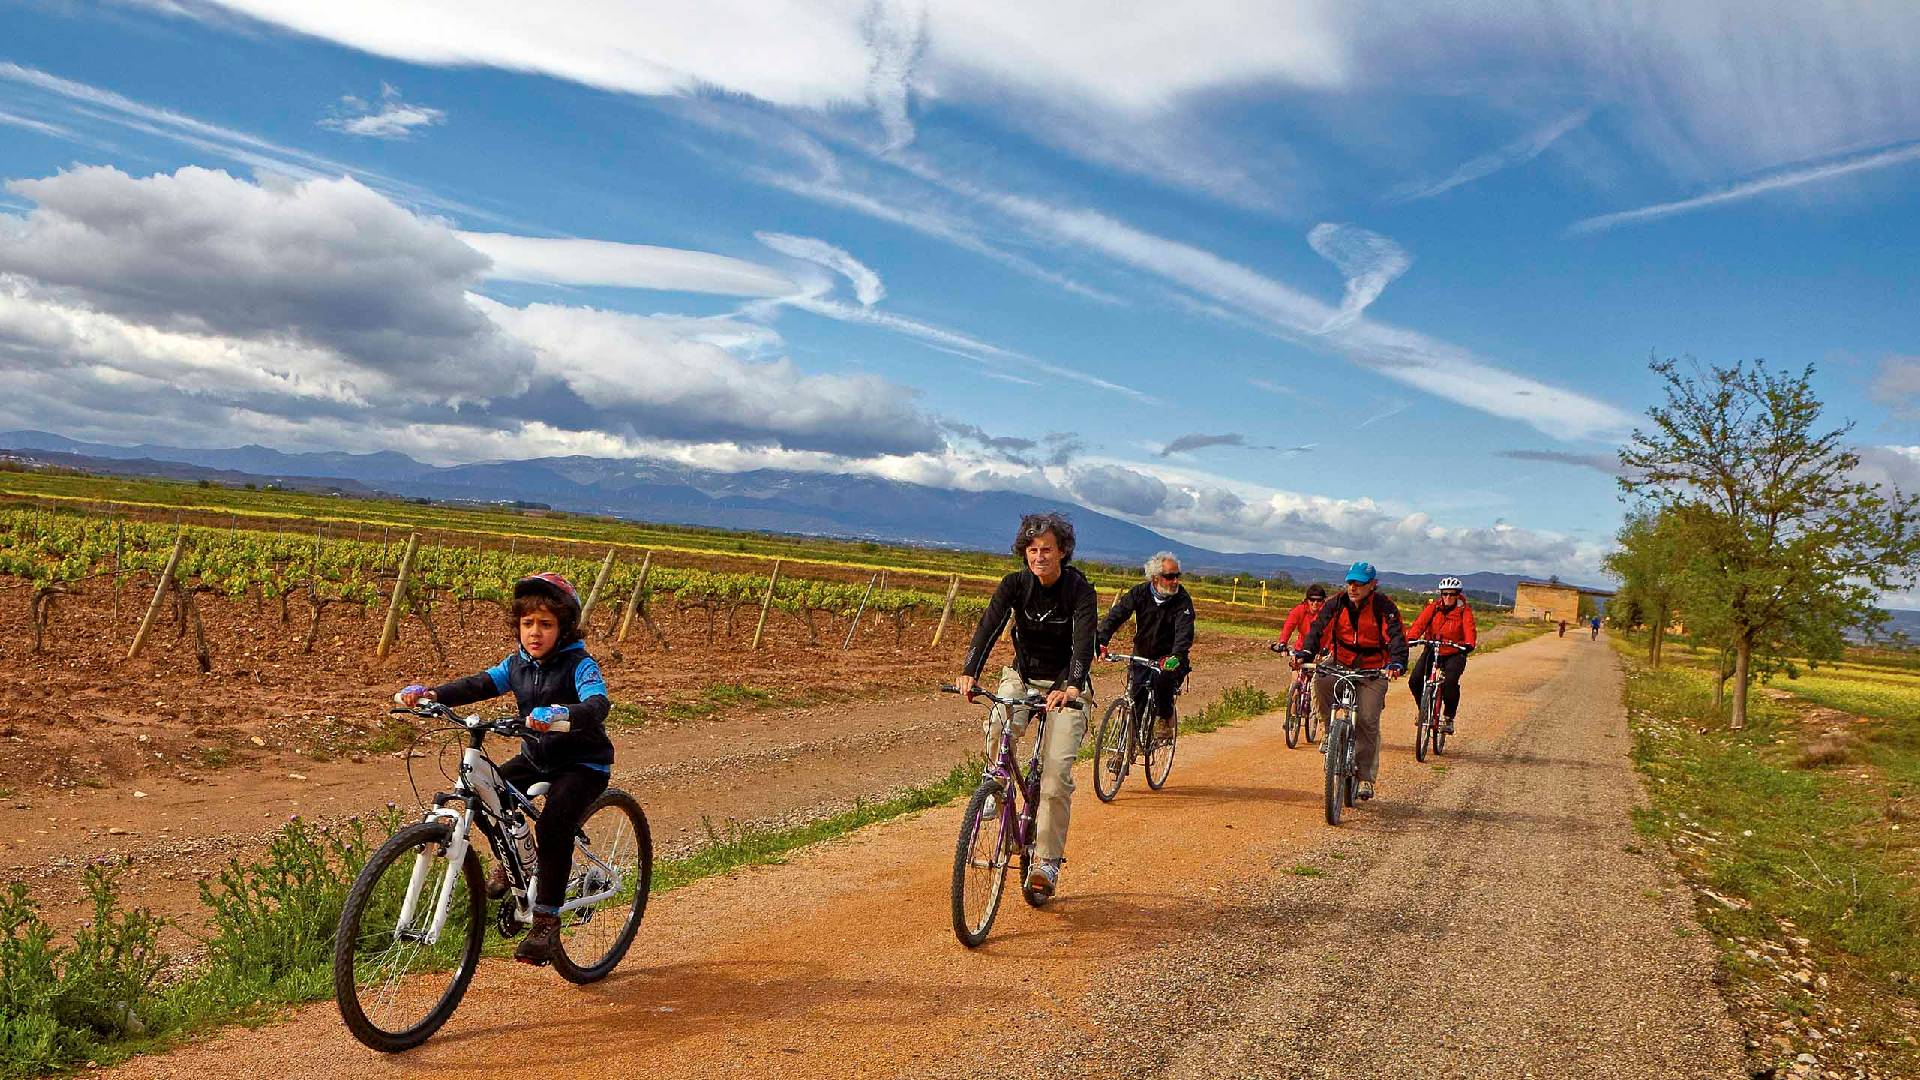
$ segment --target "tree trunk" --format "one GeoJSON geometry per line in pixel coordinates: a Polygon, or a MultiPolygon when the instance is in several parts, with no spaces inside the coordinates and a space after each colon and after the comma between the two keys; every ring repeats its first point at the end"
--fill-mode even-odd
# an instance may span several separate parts
{"type": "Polygon", "coordinates": [[[1663,605],[1655,610],[1656,618],[1651,629],[1649,663],[1652,668],[1658,669],[1662,658],[1665,633],[1669,620],[1669,614],[1663,605]]]}
{"type": "Polygon", "coordinates": [[[1730,727],[1735,730],[1743,729],[1746,724],[1750,673],[1751,643],[1744,635],[1736,644],[1732,715],[1730,719],[1730,727]]]}

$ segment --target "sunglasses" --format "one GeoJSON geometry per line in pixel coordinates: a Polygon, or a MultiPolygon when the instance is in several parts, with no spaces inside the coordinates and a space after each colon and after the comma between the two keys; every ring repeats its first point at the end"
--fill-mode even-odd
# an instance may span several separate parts
{"type": "Polygon", "coordinates": [[[1166,580],[1172,580],[1176,581],[1180,579],[1182,575],[1180,571],[1163,572],[1158,576],[1166,580]]]}

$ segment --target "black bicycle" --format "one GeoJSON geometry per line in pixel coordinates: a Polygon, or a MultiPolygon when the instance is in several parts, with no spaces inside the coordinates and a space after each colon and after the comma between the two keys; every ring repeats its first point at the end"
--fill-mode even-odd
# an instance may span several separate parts
{"type": "Polygon", "coordinates": [[[1325,738],[1321,745],[1325,760],[1325,817],[1329,825],[1340,825],[1343,810],[1355,804],[1355,789],[1359,779],[1354,730],[1357,720],[1357,696],[1359,684],[1370,680],[1387,678],[1385,671],[1353,669],[1322,659],[1318,664],[1316,675],[1330,678],[1333,684],[1330,690],[1331,707],[1325,738]]]}
{"type": "Polygon", "coordinates": [[[1134,671],[1158,672],[1161,664],[1150,658],[1127,654],[1107,653],[1104,658],[1109,662],[1130,664],[1126,688],[1107,708],[1097,734],[1094,776],[1095,793],[1102,802],[1112,802],[1136,759],[1144,768],[1149,789],[1161,790],[1169,778],[1175,754],[1178,730],[1177,712],[1168,727],[1168,735],[1160,735],[1153,679],[1142,680],[1149,689],[1136,698],[1134,671]]]}
{"type": "Polygon", "coordinates": [[[1465,648],[1458,643],[1435,639],[1413,639],[1408,645],[1426,645],[1429,651],[1427,658],[1428,670],[1419,698],[1419,711],[1416,721],[1415,753],[1418,761],[1426,761],[1429,750],[1436,755],[1442,754],[1447,736],[1442,710],[1442,692],[1445,682],[1445,675],[1439,662],[1438,647],[1465,648]]]}

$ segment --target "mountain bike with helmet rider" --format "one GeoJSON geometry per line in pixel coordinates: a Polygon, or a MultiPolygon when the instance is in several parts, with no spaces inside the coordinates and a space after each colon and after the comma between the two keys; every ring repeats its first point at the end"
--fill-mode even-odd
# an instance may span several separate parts
{"type": "Polygon", "coordinates": [[[1159,671],[1130,666],[1129,677],[1135,684],[1134,701],[1155,703],[1159,739],[1172,739],[1175,710],[1173,698],[1191,670],[1189,656],[1195,633],[1195,608],[1191,597],[1180,583],[1181,569],[1177,556],[1163,550],[1147,560],[1143,568],[1148,580],[1121,594],[1096,628],[1096,650],[1104,656],[1109,641],[1129,617],[1135,619],[1133,653],[1160,659],[1159,671]]]}
{"type": "Polygon", "coordinates": [[[1461,690],[1460,683],[1468,655],[1476,646],[1477,634],[1473,612],[1463,595],[1462,583],[1458,577],[1449,576],[1439,579],[1436,599],[1429,601],[1406,634],[1409,639],[1425,639],[1454,643],[1426,647],[1410,671],[1409,689],[1418,705],[1432,663],[1438,662],[1444,681],[1441,691],[1444,733],[1453,734],[1461,690]]]}
{"type": "Polygon", "coordinates": [[[1309,585],[1305,592],[1303,601],[1289,611],[1278,638],[1269,647],[1273,650],[1287,655],[1296,683],[1307,677],[1303,662],[1293,653],[1303,641],[1306,633],[1324,605],[1327,595],[1326,586],[1316,582],[1309,585]]]}
{"type": "MultiPolygon", "coordinates": [[[[500,775],[522,793],[541,781],[550,785],[536,825],[537,877],[531,930],[514,954],[517,961],[537,965],[549,964],[559,930],[559,913],[569,878],[575,836],[585,812],[609,785],[615,749],[604,728],[610,705],[602,670],[585,648],[578,591],[559,573],[540,573],[515,582],[509,622],[519,647],[499,663],[479,673],[430,688],[414,683],[394,695],[397,702],[408,707],[426,699],[454,708],[512,692],[527,731],[519,754],[499,766],[500,775]],[[564,720],[562,732],[549,729],[564,720]]],[[[509,888],[504,865],[497,862],[487,883],[489,897],[499,899],[509,888]]]]}
{"type": "MultiPolygon", "coordinates": [[[[1068,830],[1074,784],[1071,771],[1086,733],[1093,703],[1090,677],[1098,616],[1096,591],[1079,570],[1069,565],[1076,543],[1072,524],[1058,513],[1024,515],[1011,548],[1026,567],[1003,577],[978,625],[954,688],[971,698],[979,676],[1009,620],[1013,623],[1014,664],[1003,669],[997,695],[1006,699],[1043,695],[1048,716],[1043,722],[1041,798],[1035,821],[1035,858],[1024,887],[1043,900],[1057,889],[1068,830]]],[[[984,726],[989,761],[997,757],[1004,706],[995,705],[984,726]]],[[[1032,709],[1015,709],[1007,719],[1017,740],[1030,722],[1032,709]]]]}
{"type": "MultiPolygon", "coordinates": [[[[1309,628],[1295,658],[1306,661],[1325,651],[1337,666],[1360,671],[1384,671],[1389,680],[1404,675],[1409,653],[1399,608],[1377,588],[1377,572],[1372,564],[1363,561],[1354,563],[1345,577],[1345,592],[1325,603],[1309,628]]],[[[1387,695],[1387,680],[1370,679],[1357,683],[1355,745],[1360,778],[1354,793],[1359,800],[1373,797],[1379,757],[1380,721],[1387,695]]],[[[1315,707],[1323,726],[1330,720],[1334,677],[1324,671],[1315,671],[1315,707]]]]}

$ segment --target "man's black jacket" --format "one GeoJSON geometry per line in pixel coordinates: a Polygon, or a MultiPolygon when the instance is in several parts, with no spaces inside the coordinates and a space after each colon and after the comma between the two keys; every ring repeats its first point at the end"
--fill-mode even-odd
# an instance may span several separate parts
{"type": "Polygon", "coordinates": [[[1130,616],[1136,620],[1133,649],[1135,654],[1157,659],[1169,656],[1179,656],[1182,666],[1189,666],[1189,653],[1195,636],[1195,610],[1191,596],[1183,587],[1177,587],[1173,596],[1163,601],[1156,599],[1150,582],[1143,582],[1121,595],[1099,624],[1096,635],[1097,644],[1104,647],[1130,616]]]}

